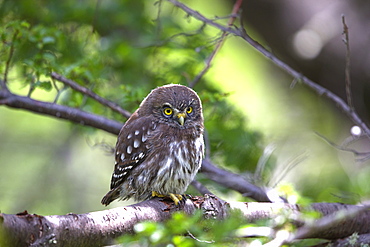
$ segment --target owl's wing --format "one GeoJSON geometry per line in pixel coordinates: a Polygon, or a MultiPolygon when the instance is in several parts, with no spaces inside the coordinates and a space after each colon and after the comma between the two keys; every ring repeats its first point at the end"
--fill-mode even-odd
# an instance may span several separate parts
{"type": "Polygon", "coordinates": [[[145,160],[149,152],[148,146],[146,142],[148,137],[155,126],[152,122],[149,117],[139,117],[137,113],[135,112],[124,125],[119,134],[116,146],[115,161],[115,168],[112,176],[110,188],[111,189],[102,200],[102,204],[107,205],[112,201],[116,199],[120,196],[121,185],[125,182],[132,171],[145,160]]]}

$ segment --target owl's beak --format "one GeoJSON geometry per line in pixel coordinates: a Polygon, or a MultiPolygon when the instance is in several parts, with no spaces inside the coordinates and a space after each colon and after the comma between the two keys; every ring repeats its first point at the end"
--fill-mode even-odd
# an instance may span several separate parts
{"type": "Polygon", "coordinates": [[[183,113],[179,113],[176,115],[178,119],[177,120],[180,124],[181,125],[182,125],[183,127],[186,116],[186,114],[182,112],[183,113]]]}

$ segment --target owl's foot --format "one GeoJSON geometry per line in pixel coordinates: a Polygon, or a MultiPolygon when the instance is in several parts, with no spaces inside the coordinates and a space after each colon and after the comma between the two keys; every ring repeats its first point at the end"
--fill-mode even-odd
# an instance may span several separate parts
{"type": "Polygon", "coordinates": [[[169,193],[168,195],[164,195],[157,193],[159,192],[153,191],[152,192],[152,197],[170,197],[175,204],[176,205],[178,205],[180,201],[184,200],[183,199],[183,196],[181,194],[177,194],[169,193]]]}

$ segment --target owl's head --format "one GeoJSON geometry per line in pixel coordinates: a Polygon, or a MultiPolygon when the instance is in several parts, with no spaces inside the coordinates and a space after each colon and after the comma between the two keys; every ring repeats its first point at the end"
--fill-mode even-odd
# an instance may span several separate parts
{"type": "Polygon", "coordinates": [[[159,122],[166,123],[174,127],[179,128],[203,127],[203,118],[201,101],[195,91],[185,86],[174,84],[169,84],[155,89],[144,99],[140,106],[138,113],[140,115],[154,115],[159,122]]]}

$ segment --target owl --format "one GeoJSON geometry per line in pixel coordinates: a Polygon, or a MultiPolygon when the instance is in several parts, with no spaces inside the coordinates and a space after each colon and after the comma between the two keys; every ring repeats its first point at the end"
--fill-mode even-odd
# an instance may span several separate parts
{"type": "Polygon", "coordinates": [[[154,89],[142,102],[139,107],[126,122],[122,128],[117,139],[115,155],[115,167],[111,179],[110,190],[103,198],[101,202],[105,206],[117,199],[126,200],[132,198],[138,201],[147,200],[154,196],[169,197],[177,204],[182,200],[182,196],[200,168],[204,152],[203,129],[204,129],[202,107],[201,102],[196,92],[186,86],[171,84],[154,89]]]}

